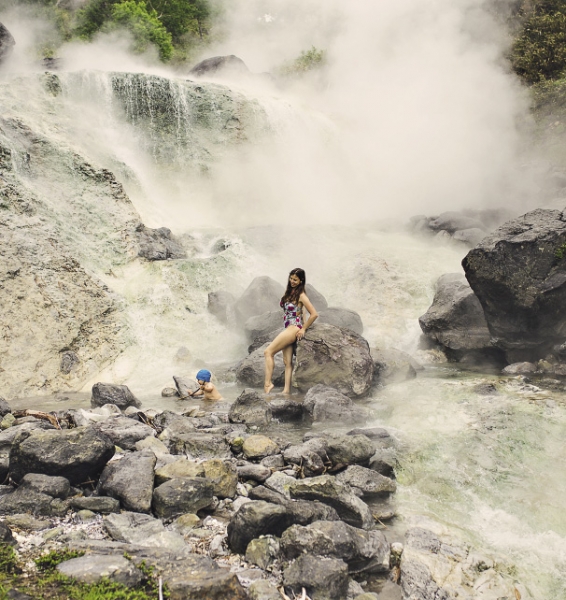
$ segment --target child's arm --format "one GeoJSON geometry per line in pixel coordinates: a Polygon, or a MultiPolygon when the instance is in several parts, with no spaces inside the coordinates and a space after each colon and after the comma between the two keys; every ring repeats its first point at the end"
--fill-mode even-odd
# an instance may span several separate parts
{"type": "Polygon", "coordinates": [[[189,393],[189,396],[193,397],[199,395],[203,394],[204,393],[202,389],[199,388],[199,389],[193,392],[189,393]]]}

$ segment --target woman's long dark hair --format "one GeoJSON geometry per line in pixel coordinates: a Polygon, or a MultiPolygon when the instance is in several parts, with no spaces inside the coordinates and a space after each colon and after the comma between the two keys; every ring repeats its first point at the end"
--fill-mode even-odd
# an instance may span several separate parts
{"type": "Polygon", "coordinates": [[[300,268],[296,268],[290,271],[286,291],[280,301],[284,303],[287,302],[291,302],[297,304],[299,300],[301,294],[304,292],[306,284],[306,275],[304,270],[300,268]],[[296,275],[300,279],[300,283],[294,289],[291,285],[289,280],[292,275],[296,275]]]}

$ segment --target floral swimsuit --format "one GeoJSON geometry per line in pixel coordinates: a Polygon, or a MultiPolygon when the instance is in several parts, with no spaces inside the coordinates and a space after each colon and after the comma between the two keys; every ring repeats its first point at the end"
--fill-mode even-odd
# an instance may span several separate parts
{"type": "Polygon", "coordinates": [[[296,326],[300,329],[304,328],[303,327],[302,318],[302,307],[299,306],[293,303],[280,301],[280,305],[284,311],[284,324],[285,328],[291,325],[296,326]]]}

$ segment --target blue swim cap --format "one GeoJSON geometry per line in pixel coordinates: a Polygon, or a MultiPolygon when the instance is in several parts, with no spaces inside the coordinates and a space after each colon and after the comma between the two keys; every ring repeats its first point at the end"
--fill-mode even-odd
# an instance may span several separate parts
{"type": "Polygon", "coordinates": [[[205,369],[200,369],[202,370],[199,370],[196,376],[197,381],[202,380],[200,381],[210,382],[211,378],[211,373],[210,371],[205,369]]]}

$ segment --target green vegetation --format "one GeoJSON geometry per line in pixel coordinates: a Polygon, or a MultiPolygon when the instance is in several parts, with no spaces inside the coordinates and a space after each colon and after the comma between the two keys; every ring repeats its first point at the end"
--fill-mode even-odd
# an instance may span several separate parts
{"type": "MultiPolygon", "coordinates": [[[[84,584],[63,576],[56,569],[58,564],[85,554],[81,552],[65,550],[53,551],[35,560],[38,573],[26,573],[26,577],[22,576],[23,569],[18,565],[17,556],[11,546],[4,544],[0,544],[0,600],[7,600],[9,590],[15,589],[37,599],[49,600],[155,600],[158,596],[159,590],[158,581],[152,567],[148,567],[144,562],[137,566],[142,571],[143,577],[142,583],[135,589],[131,589],[125,586],[106,580],[93,584],[84,584]]],[[[165,599],[171,596],[165,587],[162,592],[165,599]]]]}
{"type": "Polygon", "coordinates": [[[324,50],[320,50],[313,46],[310,49],[302,52],[297,58],[290,62],[285,64],[279,69],[279,73],[284,76],[301,76],[311,71],[321,68],[325,62],[325,54],[324,50]]]}
{"type": "Polygon", "coordinates": [[[564,258],[566,255],[566,242],[563,243],[563,244],[556,249],[555,254],[556,259],[560,260],[564,258]]]}

